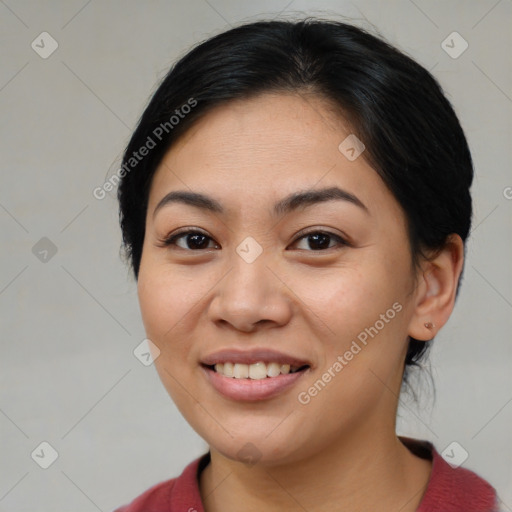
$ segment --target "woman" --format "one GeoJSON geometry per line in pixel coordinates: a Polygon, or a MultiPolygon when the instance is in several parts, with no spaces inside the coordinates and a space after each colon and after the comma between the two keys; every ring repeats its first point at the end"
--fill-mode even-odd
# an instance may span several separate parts
{"type": "Polygon", "coordinates": [[[310,19],[298,22],[278,21],[247,24],[213,37],[189,52],[172,68],[149,103],[125,151],[118,194],[124,245],[136,279],[143,321],[161,381],[187,421],[209,445],[209,452],[191,463],[180,477],[158,484],[118,511],[285,511],[290,510],[497,511],[496,491],[474,472],[448,464],[429,442],[396,437],[395,424],[399,393],[410,366],[417,365],[453,310],[464,262],[464,250],[471,223],[472,160],[462,128],[436,80],[422,67],[382,40],[350,24],[310,19]]]}

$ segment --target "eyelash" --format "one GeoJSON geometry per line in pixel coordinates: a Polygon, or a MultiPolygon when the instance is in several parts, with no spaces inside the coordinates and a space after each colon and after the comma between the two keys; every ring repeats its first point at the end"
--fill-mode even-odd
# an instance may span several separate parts
{"type": "MultiPolygon", "coordinates": [[[[169,247],[175,244],[176,240],[186,237],[188,235],[194,235],[196,234],[201,235],[213,241],[213,239],[203,232],[196,229],[187,229],[171,235],[161,240],[160,241],[160,247],[169,247]]],[[[339,247],[351,246],[351,244],[341,236],[328,231],[316,229],[318,230],[312,230],[308,232],[302,233],[293,241],[292,245],[305,238],[311,235],[317,234],[326,235],[338,242],[339,247]]],[[[192,252],[201,252],[208,249],[184,249],[180,247],[178,248],[182,250],[192,252]]],[[[307,252],[325,252],[328,250],[336,248],[334,247],[328,247],[327,249],[313,250],[307,250],[307,252]]]]}

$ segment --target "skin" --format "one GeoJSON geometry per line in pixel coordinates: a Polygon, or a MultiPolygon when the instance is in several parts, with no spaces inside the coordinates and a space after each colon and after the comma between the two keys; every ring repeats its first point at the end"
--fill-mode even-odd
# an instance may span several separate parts
{"type": "Polygon", "coordinates": [[[415,456],[396,438],[395,421],[408,336],[421,340],[431,339],[450,317],[463,261],[463,243],[455,234],[438,255],[413,269],[403,210],[378,175],[361,156],[350,162],[337,147],[351,132],[348,124],[320,98],[310,95],[268,93],[249,100],[233,101],[209,112],[181,137],[165,156],[152,181],[137,291],[146,334],[161,351],[154,364],[164,385],[186,420],[210,446],[211,462],[200,475],[200,490],[206,512],[239,510],[242,502],[244,511],[346,510],[415,511],[420,502],[430,477],[431,463],[415,456]],[[292,388],[272,399],[245,403],[224,398],[207,381],[198,362],[205,356],[222,348],[270,347],[310,361],[311,367],[292,388]],[[306,406],[298,402],[297,393],[308,390],[366,328],[371,326],[397,302],[403,307],[306,406]],[[271,216],[272,205],[290,193],[335,186],[356,196],[368,210],[346,201],[334,200],[317,203],[279,217],[271,216]],[[181,203],[170,203],[153,214],[157,204],[168,192],[177,190],[200,192],[220,201],[226,212],[214,213],[181,203]],[[184,226],[205,232],[203,250],[184,236],[168,247],[160,242],[184,226]],[[299,233],[306,228],[309,233],[327,232],[347,238],[351,245],[342,245],[332,236],[327,249],[320,249],[299,233]],[[253,263],[247,263],[235,250],[247,236],[253,237],[264,251],[253,263]],[[253,443],[258,453],[256,465],[245,464],[236,453],[247,443],[253,443]],[[426,329],[425,322],[433,322],[434,329],[426,329]]]}

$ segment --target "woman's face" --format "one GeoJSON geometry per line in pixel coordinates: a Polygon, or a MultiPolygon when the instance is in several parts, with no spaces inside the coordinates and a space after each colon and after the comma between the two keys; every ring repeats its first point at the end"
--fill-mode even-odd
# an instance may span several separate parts
{"type": "Polygon", "coordinates": [[[234,460],[258,459],[269,464],[292,462],[333,448],[336,443],[377,437],[394,430],[395,411],[410,327],[415,311],[414,281],[404,213],[377,173],[365,161],[349,138],[350,130],[316,97],[267,93],[251,100],[236,101],[216,108],[201,119],[168,151],[153,179],[149,197],[144,245],[138,280],[138,295],[147,336],[161,351],[154,364],[165,387],[187,421],[212,448],[234,460]],[[205,196],[188,201],[182,196],[168,197],[170,192],[205,196]],[[286,374],[286,364],[307,369],[286,374]],[[218,368],[225,376],[210,367],[214,362],[227,363],[218,368]]]}

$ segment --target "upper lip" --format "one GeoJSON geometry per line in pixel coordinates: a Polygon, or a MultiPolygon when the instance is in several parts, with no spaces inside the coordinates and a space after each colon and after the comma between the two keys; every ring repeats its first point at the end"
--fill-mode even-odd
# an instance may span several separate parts
{"type": "Polygon", "coordinates": [[[306,360],[300,359],[294,356],[271,349],[259,348],[249,350],[227,349],[220,350],[206,356],[201,361],[203,365],[211,366],[220,363],[230,362],[234,363],[251,364],[259,362],[275,362],[281,364],[288,364],[299,367],[307,365],[312,365],[306,360]]]}

